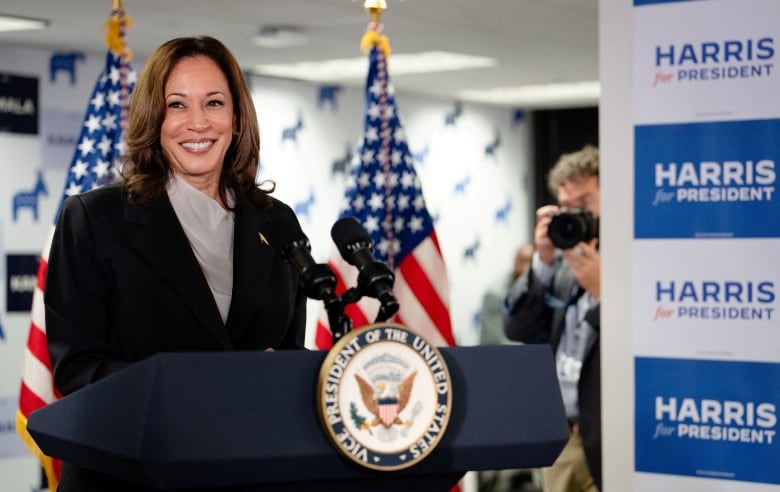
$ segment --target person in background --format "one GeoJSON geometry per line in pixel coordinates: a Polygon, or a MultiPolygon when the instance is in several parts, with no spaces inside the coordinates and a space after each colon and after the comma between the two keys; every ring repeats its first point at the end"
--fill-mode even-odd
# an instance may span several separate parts
{"type": "MultiPolygon", "coordinates": [[[[259,126],[249,90],[237,60],[221,42],[211,37],[185,37],[164,42],[147,60],[135,89],[129,110],[128,153],[120,182],[68,198],[64,204],[53,236],[44,295],[48,341],[56,387],[65,396],[159,352],[303,349],[305,327],[305,295],[295,268],[281,257],[279,242],[298,221],[290,207],[270,196],[275,186],[271,181],[260,187],[255,182],[259,159],[259,126]]],[[[59,491],[144,491],[142,486],[63,462],[59,491]]]]}
{"type": "Polygon", "coordinates": [[[510,339],[530,343],[549,343],[554,353],[559,383],[570,431],[570,438],[554,465],[543,469],[544,492],[598,491],[601,487],[600,280],[600,258],[598,248],[597,226],[600,212],[599,153],[596,147],[587,145],[578,151],[562,155],[547,177],[549,190],[557,197],[558,205],[547,205],[536,210],[535,247],[531,268],[514,283],[506,298],[505,331],[510,339]],[[588,212],[594,219],[595,237],[586,236],[572,247],[558,248],[552,242],[549,232],[551,220],[561,211],[573,213],[588,212]]]}
{"type": "Polygon", "coordinates": [[[503,320],[503,301],[508,290],[514,283],[530,266],[534,248],[533,244],[525,243],[518,247],[515,253],[512,271],[507,275],[502,276],[498,281],[485,292],[482,301],[480,313],[480,345],[493,345],[513,342],[505,334],[503,320]]]}

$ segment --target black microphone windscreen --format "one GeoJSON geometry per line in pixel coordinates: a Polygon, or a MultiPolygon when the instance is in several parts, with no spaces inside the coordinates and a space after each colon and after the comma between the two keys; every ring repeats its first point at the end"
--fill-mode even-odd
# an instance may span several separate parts
{"type": "Polygon", "coordinates": [[[331,236],[333,240],[339,247],[343,244],[365,241],[371,241],[370,236],[360,222],[353,217],[345,217],[336,221],[333,225],[331,231],[331,236]]]}
{"type": "Polygon", "coordinates": [[[297,220],[291,217],[283,217],[278,223],[277,229],[279,245],[283,256],[287,257],[292,249],[296,249],[302,245],[308,250],[310,250],[308,237],[303,232],[297,220]]]}

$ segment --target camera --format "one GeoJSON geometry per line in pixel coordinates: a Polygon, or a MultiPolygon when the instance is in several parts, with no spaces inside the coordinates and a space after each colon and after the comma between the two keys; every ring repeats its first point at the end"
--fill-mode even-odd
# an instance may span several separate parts
{"type": "Polygon", "coordinates": [[[551,241],[557,248],[564,249],[569,249],[575,246],[580,242],[587,242],[598,237],[598,218],[595,218],[592,213],[583,209],[573,208],[560,212],[553,216],[548,228],[548,235],[551,241]]]}

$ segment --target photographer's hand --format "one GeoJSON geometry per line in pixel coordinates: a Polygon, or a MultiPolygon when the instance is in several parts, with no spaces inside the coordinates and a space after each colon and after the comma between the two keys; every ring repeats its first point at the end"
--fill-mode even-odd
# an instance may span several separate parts
{"type": "Polygon", "coordinates": [[[548,265],[552,265],[555,258],[555,247],[552,243],[548,235],[548,227],[553,216],[559,211],[559,207],[554,205],[546,205],[536,210],[536,225],[534,235],[535,246],[541,261],[548,265]]]}
{"type": "Polygon", "coordinates": [[[575,247],[567,250],[563,250],[563,255],[571,270],[578,284],[589,293],[594,300],[600,299],[600,258],[599,253],[596,247],[598,239],[594,239],[589,242],[581,242],[575,247]]]}

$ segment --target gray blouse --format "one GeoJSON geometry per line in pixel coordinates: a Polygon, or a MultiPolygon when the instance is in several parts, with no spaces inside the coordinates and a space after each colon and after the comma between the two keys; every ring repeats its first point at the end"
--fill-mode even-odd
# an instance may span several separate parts
{"type": "MultiPolygon", "coordinates": [[[[166,187],[171,204],[186,235],[212,292],[223,321],[226,322],[232,297],[233,273],[233,253],[234,215],[232,211],[226,210],[216,201],[201,192],[174,172],[166,187]]],[[[235,196],[229,191],[228,196],[228,205],[233,209],[235,202],[235,196]]]]}

